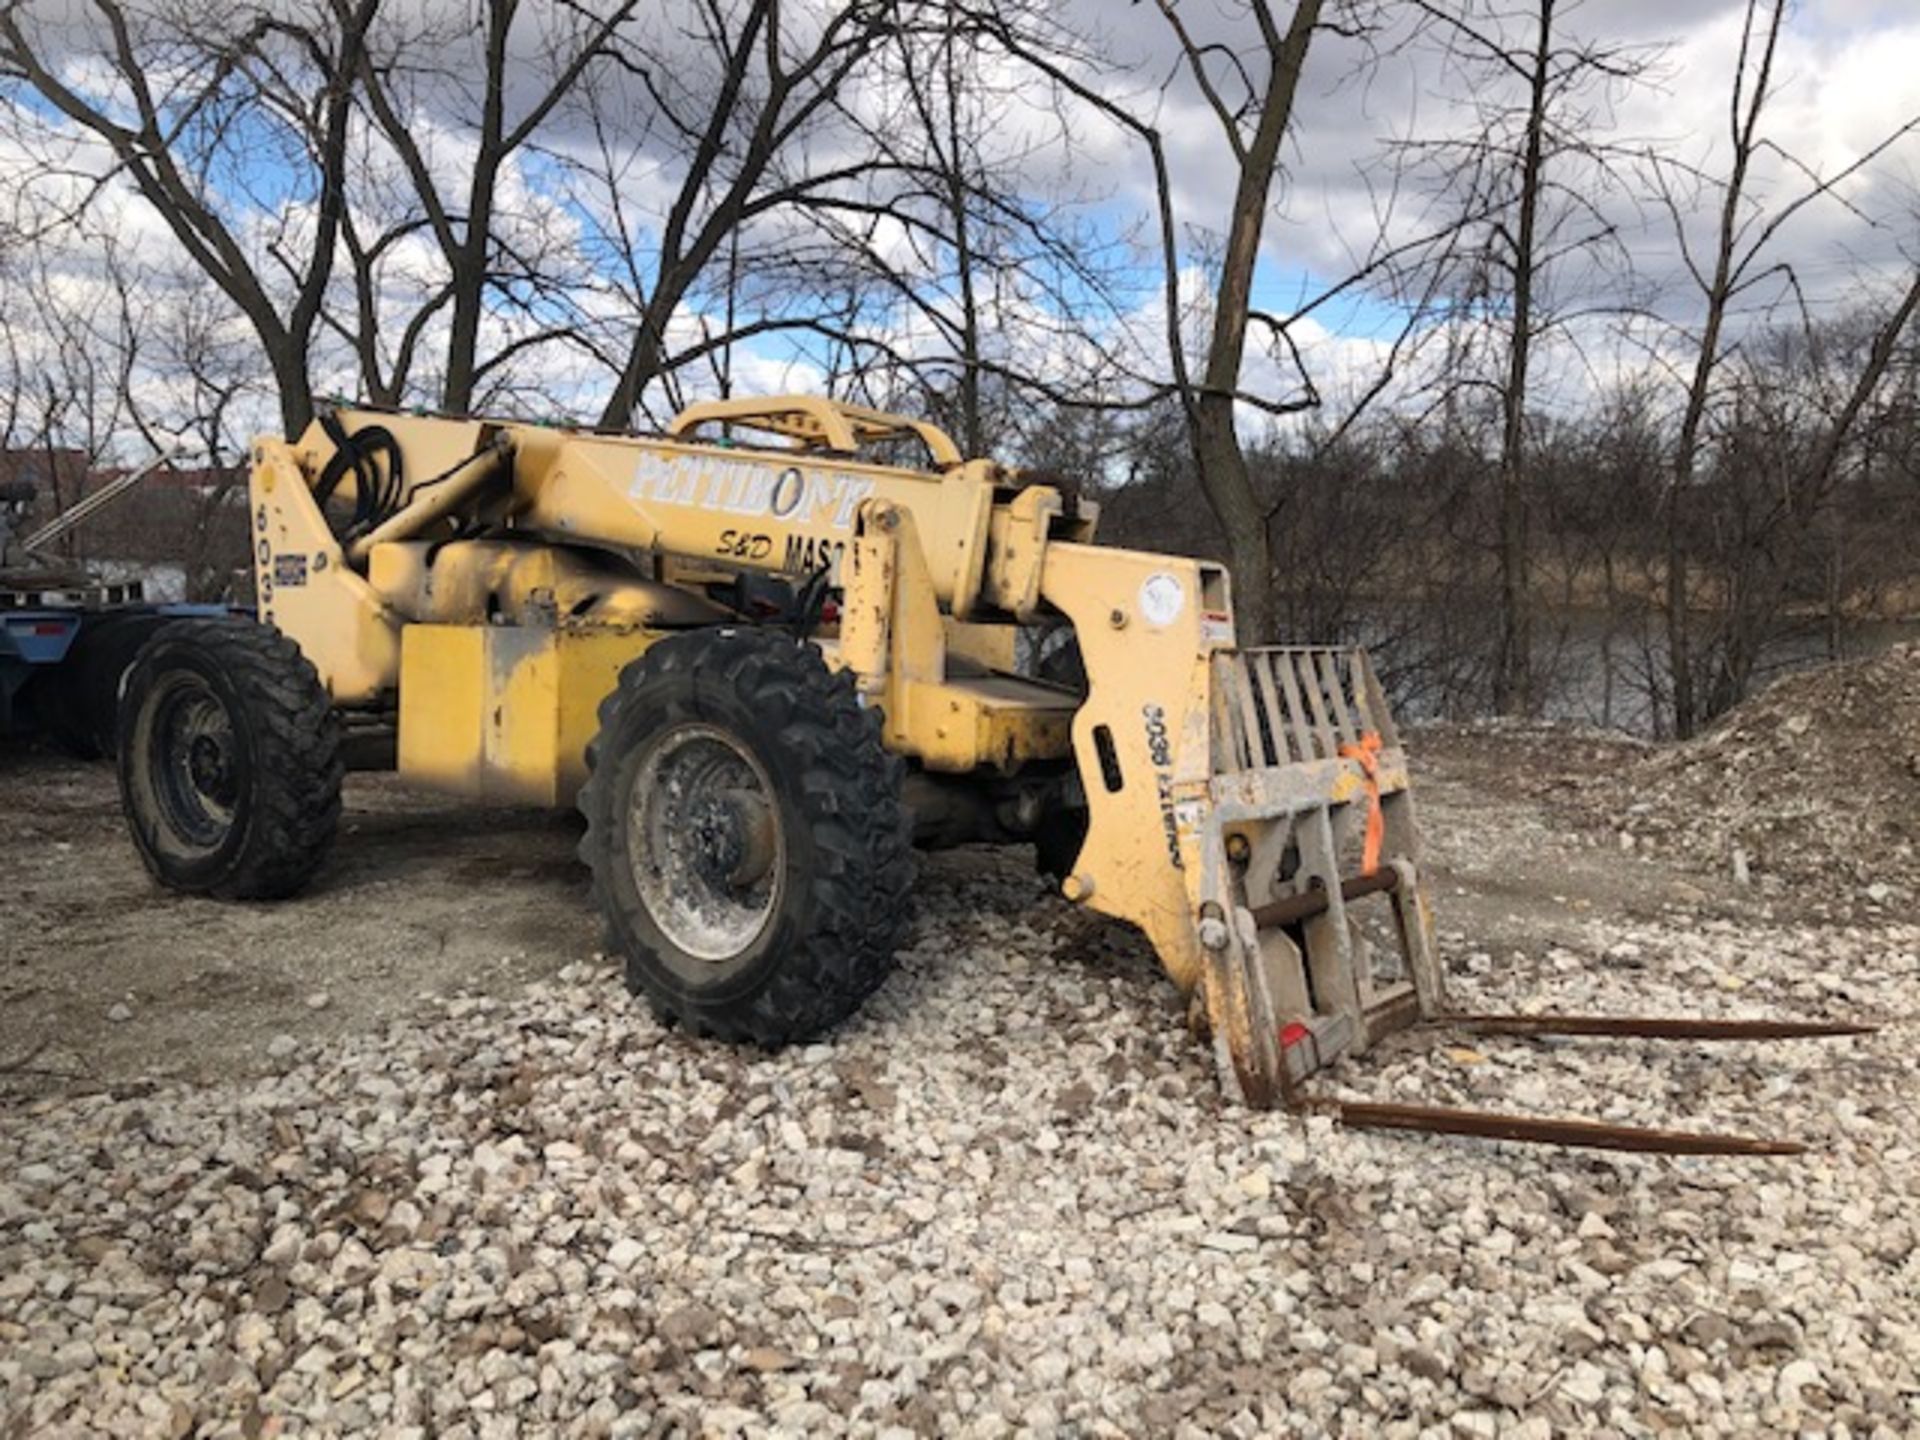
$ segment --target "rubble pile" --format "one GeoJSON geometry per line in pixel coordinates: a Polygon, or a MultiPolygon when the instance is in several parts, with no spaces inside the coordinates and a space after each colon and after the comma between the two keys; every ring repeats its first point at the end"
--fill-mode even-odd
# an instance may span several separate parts
{"type": "Polygon", "coordinates": [[[1842,886],[1874,904],[1920,892],[1920,646],[1902,645],[1869,658],[1796,672],[1781,678],[1690,742],[1648,748],[1609,773],[1597,775],[1571,792],[1574,804],[1612,831],[1622,849],[1652,852],[1773,893],[1842,886]]]}

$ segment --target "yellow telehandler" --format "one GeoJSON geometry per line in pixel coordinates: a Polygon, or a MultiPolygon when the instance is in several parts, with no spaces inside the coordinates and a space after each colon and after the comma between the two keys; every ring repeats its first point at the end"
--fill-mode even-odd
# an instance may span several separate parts
{"type": "Polygon", "coordinates": [[[184,621],[158,632],[129,671],[120,715],[119,780],[133,840],[153,876],[171,888],[233,898],[286,897],[308,881],[332,844],[340,807],[343,726],[391,737],[390,757],[405,780],[488,801],[581,807],[595,902],[631,989],[695,1034],[771,1046],[821,1037],[886,979],[908,910],[913,843],[1031,842],[1070,900],[1141,928],[1212,1046],[1225,1090],[1251,1106],[1327,1107],[1347,1123],[1636,1148],[1777,1154],[1780,1142],[1309,1097],[1311,1074],[1420,1019],[1513,1032],[1673,1034],[1706,1039],[1835,1032],[1831,1025],[1446,1015],[1403,747],[1365,654],[1325,648],[1238,649],[1227,572],[1217,563],[1094,546],[1096,508],[1065,485],[963,455],[940,429],[915,420],[805,396],[694,404],[657,437],[349,408],[326,411],[296,443],[264,438],[253,447],[249,505],[259,622],[184,621]]]}

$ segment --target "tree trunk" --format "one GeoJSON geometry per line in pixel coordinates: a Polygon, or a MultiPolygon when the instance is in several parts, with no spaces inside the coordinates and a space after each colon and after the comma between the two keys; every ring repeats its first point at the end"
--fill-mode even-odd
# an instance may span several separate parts
{"type": "Polygon", "coordinates": [[[1224,531],[1236,585],[1237,639],[1243,645],[1268,643],[1276,638],[1270,537],[1235,425],[1234,410],[1244,356],[1254,274],[1271,187],[1321,0],[1299,0],[1285,35],[1270,49],[1271,65],[1255,132],[1241,159],[1229,230],[1217,288],[1203,384],[1187,405],[1192,447],[1201,486],[1224,531]]]}
{"type": "Polygon", "coordinates": [[[611,430],[629,430],[633,427],[640,396],[647,385],[660,374],[663,350],[653,317],[655,307],[649,306],[642,315],[635,341],[598,422],[599,428],[611,430]]]}
{"type": "Polygon", "coordinates": [[[986,453],[987,441],[981,407],[981,337],[980,310],[975,284],[968,179],[963,169],[968,148],[960,105],[961,68],[958,62],[953,18],[949,16],[943,51],[946,136],[945,158],[948,207],[953,218],[956,273],[960,290],[961,366],[959,406],[960,442],[963,453],[971,457],[986,453]]]}
{"type": "Polygon", "coordinates": [[[1513,330],[1508,355],[1508,371],[1503,392],[1503,435],[1500,474],[1500,529],[1501,633],[1495,671],[1493,700],[1496,711],[1502,715],[1530,714],[1534,705],[1530,517],[1525,428],[1533,318],[1537,213],[1544,166],[1543,135],[1555,0],[1540,0],[1537,43],[1530,75],[1530,95],[1516,237],[1513,247],[1513,330]]]}
{"type": "Polygon", "coordinates": [[[291,337],[263,338],[279,397],[284,435],[289,440],[297,440],[314,418],[315,408],[305,346],[291,337]]]}
{"type": "Polygon", "coordinates": [[[1234,423],[1232,398],[1207,394],[1198,401],[1194,440],[1195,455],[1207,497],[1224,531],[1233,578],[1237,640],[1241,646],[1268,643],[1277,638],[1271,545],[1264,515],[1253,490],[1250,474],[1234,423]]]}
{"type": "Polygon", "coordinates": [[[482,236],[482,246],[464,245],[452,262],[453,311],[450,324],[446,372],[441,403],[445,412],[461,416],[471,411],[477,370],[478,339],[484,299],[486,260],[484,254],[474,255],[476,249],[484,250],[484,239],[491,227],[489,221],[470,220],[470,226],[488,225],[488,229],[475,229],[472,233],[482,236]]]}
{"type": "Polygon", "coordinates": [[[1715,265],[1712,278],[1705,288],[1705,321],[1673,459],[1666,519],[1666,624],[1675,739],[1691,739],[1701,719],[1691,648],[1687,558],[1685,546],[1687,511],[1713,378],[1719,361],[1720,337],[1734,289],[1736,247],[1740,233],[1744,184],[1755,147],[1758,121],[1769,94],[1771,66],[1783,17],[1782,4],[1777,0],[1770,14],[1753,91],[1743,113],[1740,107],[1741,85],[1757,12],[1757,0],[1749,0],[1734,91],[1732,163],[1720,211],[1715,265]]]}
{"type": "Polygon", "coordinates": [[[498,172],[505,157],[505,98],[510,34],[518,8],[518,0],[490,0],[487,6],[486,73],[478,149],[470,182],[464,236],[457,252],[449,256],[453,294],[447,367],[442,402],[448,412],[465,415],[472,408],[477,370],[477,350],[486,290],[498,172]]]}

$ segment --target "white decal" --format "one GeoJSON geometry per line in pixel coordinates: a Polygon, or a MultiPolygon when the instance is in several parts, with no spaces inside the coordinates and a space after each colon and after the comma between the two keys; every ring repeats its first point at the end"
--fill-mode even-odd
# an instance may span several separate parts
{"type": "Polygon", "coordinates": [[[1177,577],[1167,572],[1156,572],[1143,581],[1139,590],[1138,601],[1140,613],[1147,623],[1158,626],[1169,626],[1176,620],[1184,607],[1185,597],[1184,588],[1177,577]]]}

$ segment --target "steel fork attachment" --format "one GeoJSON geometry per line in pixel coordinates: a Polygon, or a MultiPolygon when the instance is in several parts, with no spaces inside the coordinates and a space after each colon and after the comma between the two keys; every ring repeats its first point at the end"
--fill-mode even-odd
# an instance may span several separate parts
{"type": "Polygon", "coordinates": [[[1448,1010],[1419,863],[1419,844],[1405,756],[1381,689],[1364,651],[1290,647],[1216,653],[1213,661],[1211,823],[1197,826],[1197,864],[1186,867],[1205,955],[1194,1018],[1210,1032],[1224,1088],[1253,1106],[1330,1114],[1346,1125],[1574,1146],[1677,1154],[1786,1155],[1804,1151],[1798,1142],[1433,1107],[1353,1102],[1309,1094],[1309,1077],[1346,1054],[1362,1054],[1387,1035],[1423,1023],[1483,1034],[1734,1041],[1870,1034],[1872,1026],[1818,1022],[1609,1016],[1460,1014],[1448,1010]],[[1383,897],[1389,923],[1369,934],[1357,902],[1383,897]]]}

